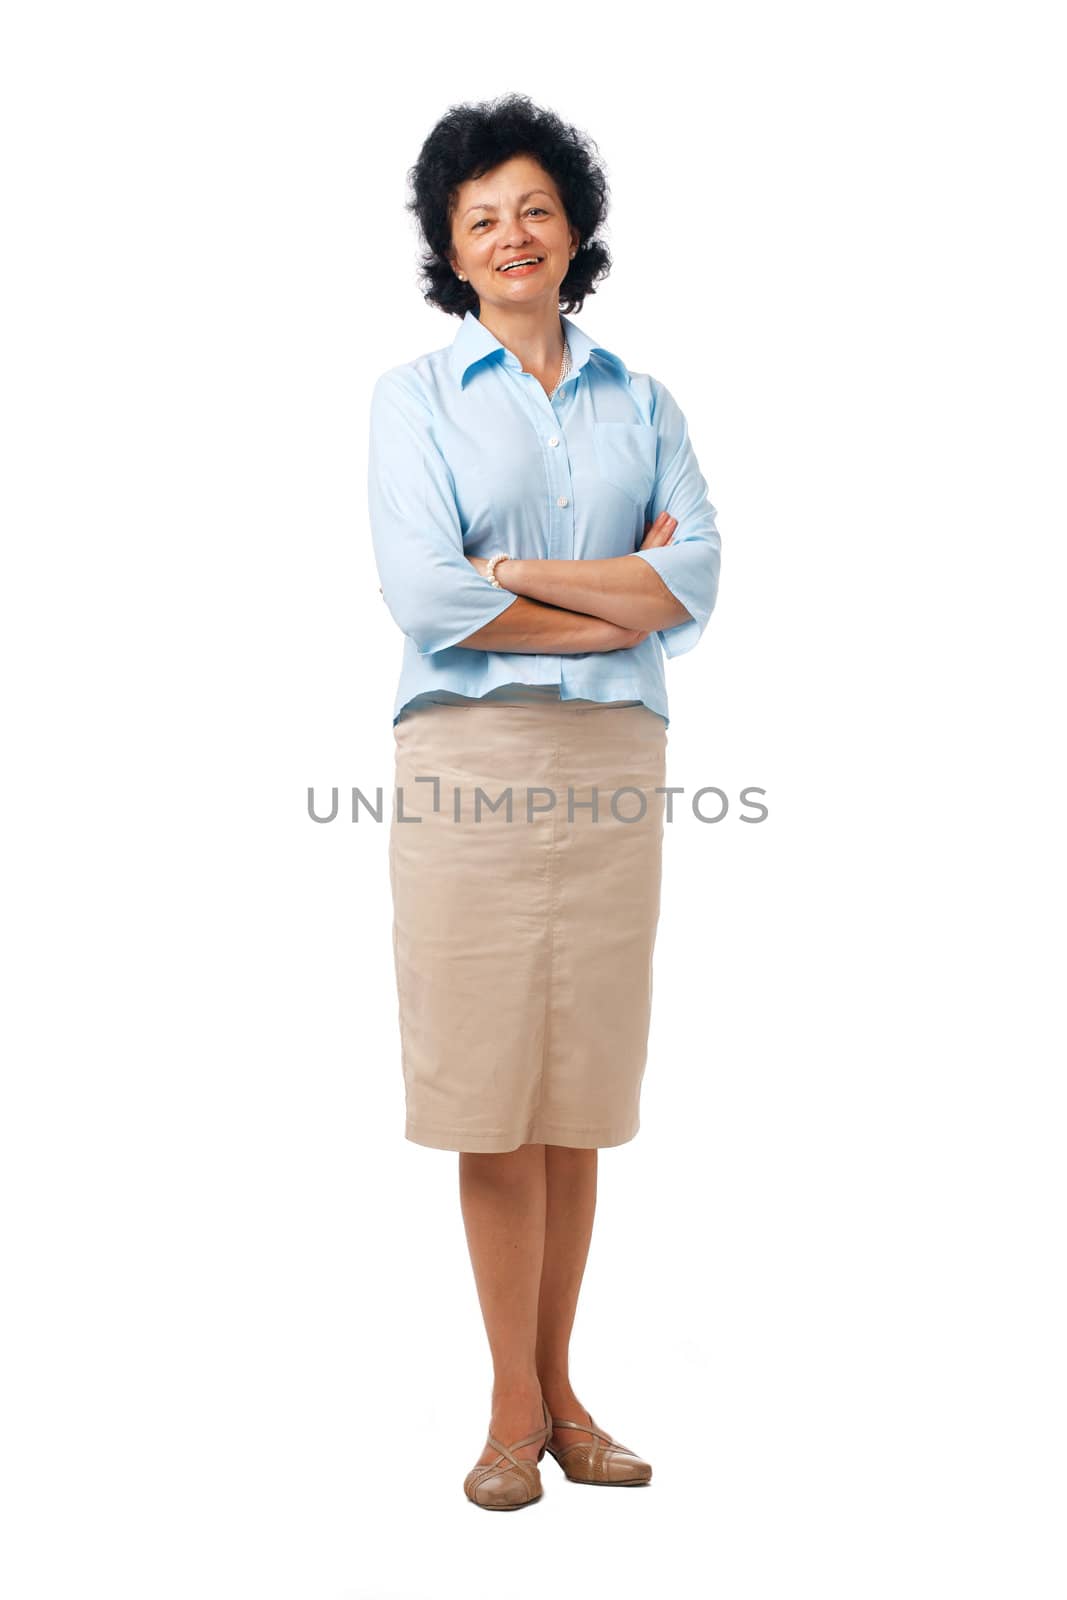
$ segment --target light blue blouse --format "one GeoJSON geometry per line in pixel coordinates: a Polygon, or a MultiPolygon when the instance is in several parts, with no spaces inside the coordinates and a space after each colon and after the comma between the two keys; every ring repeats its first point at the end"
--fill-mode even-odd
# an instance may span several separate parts
{"type": "Polygon", "coordinates": [[[385,605],[406,637],[392,720],[431,695],[506,698],[508,684],[553,686],[562,699],[643,702],[670,723],[663,662],[696,646],[715,606],[720,568],[720,535],[682,411],[664,384],[627,366],[565,315],[561,319],[571,351],[571,373],[552,398],[509,350],[468,310],[451,345],[385,371],[375,382],[370,406],[369,507],[373,549],[385,605]],[[691,619],[651,634],[636,646],[603,652],[540,654],[469,650],[457,644],[509,607],[518,596],[493,586],[465,558],[488,556],[499,550],[527,559],[594,559],[640,553],[687,609],[691,619]],[[666,510],[679,521],[671,545],[639,552],[647,523],[666,510]]]}

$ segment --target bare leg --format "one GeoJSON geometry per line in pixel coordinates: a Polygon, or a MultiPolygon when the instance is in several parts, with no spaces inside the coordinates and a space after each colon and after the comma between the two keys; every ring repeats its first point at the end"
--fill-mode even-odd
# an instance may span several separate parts
{"type": "MultiPolygon", "coordinates": [[[[597,1194],[598,1150],[545,1146],[546,1190],[544,1255],[541,1282],[536,1347],[536,1364],[542,1390],[552,1416],[580,1423],[592,1420],[572,1389],[569,1371],[569,1345],[592,1234],[597,1194]]],[[[554,1447],[563,1448],[593,1438],[585,1430],[563,1429],[551,1436],[554,1447]]]]}
{"type": "MultiPolygon", "coordinates": [[[[544,1252],[546,1195],[545,1145],[535,1143],[507,1153],[459,1153],[460,1197],[469,1250],[492,1358],[494,1374],[490,1431],[504,1444],[523,1438],[544,1424],[536,1357],[538,1306],[544,1252]]],[[[534,1443],[515,1452],[519,1459],[536,1459],[538,1448],[534,1443]]],[[[487,1443],[478,1464],[491,1462],[498,1455],[487,1443]]]]}

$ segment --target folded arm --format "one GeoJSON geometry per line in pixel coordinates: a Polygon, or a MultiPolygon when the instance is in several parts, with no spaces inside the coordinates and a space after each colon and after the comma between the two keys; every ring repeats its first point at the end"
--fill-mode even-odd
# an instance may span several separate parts
{"type": "Polygon", "coordinates": [[[509,558],[496,566],[496,576],[502,587],[513,594],[596,616],[620,626],[643,630],[665,629],[692,620],[690,611],[671,591],[657,571],[636,553],[620,557],[580,560],[530,559],[509,558]]]}
{"type": "Polygon", "coordinates": [[[598,615],[587,614],[522,597],[515,597],[505,610],[487,624],[457,643],[464,648],[512,653],[555,654],[570,654],[628,649],[648,636],[648,631],[619,625],[598,615]]]}

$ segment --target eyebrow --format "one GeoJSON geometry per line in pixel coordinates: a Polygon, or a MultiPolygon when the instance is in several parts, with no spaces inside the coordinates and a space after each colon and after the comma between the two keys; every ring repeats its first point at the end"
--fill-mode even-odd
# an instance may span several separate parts
{"type": "MultiPolygon", "coordinates": [[[[535,194],[543,194],[552,198],[548,191],[541,188],[537,188],[526,192],[518,198],[520,204],[535,194]]],[[[496,209],[491,205],[482,204],[469,207],[463,214],[465,216],[472,211],[484,209],[496,209]]]]}

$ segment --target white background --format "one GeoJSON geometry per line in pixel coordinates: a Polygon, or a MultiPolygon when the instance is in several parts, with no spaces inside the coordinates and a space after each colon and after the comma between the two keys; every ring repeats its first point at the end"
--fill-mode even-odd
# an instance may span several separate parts
{"type": "Polygon", "coordinates": [[[4,1584],[7,1595],[202,1600],[477,1600],[561,1593],[832,1600],[1063,1595],[1065,1491],[1062,753],[1064,314],[1062,58],[1047,7],[958,5],[566,8],[193,4],[10,5],[1,42],[4,571],[2,587],[5,1072],[2,1125],[4,1584]],[[488,1426],[491,1373],[458,1205],[456,1157],[404,1141],[384,825],[310,822],[306,788],[389,787],[400,638],[379,599],[365,509],[367,402],[378,372],[452,340],[457,324],[421,301],[405,173],[449,104],[525,92],[594,136],[611,180],[613,273],[578,318],[587,331],[669,385],[684,408],[724,537],[720,603],[699,649],[669,666],[671,782],[767,789],[767,823],[679,821],[667,831],[652,1040],[638,1138],[601,1156],[599,1212],[574,1340],[572,1377],[595,1418],[655,1464],[649,1491],[590,1497],[544,1461],[545,1498],[517,1517],[484,1517],[461,1493],[488,1426]]]}

